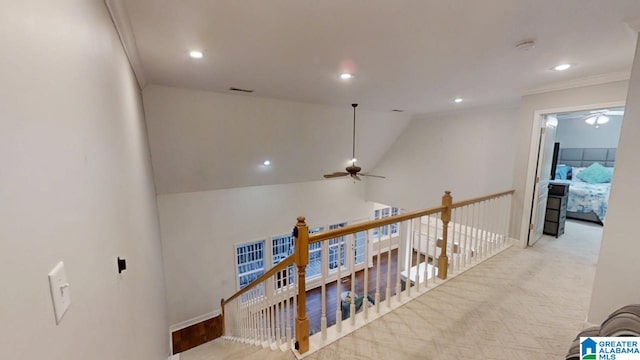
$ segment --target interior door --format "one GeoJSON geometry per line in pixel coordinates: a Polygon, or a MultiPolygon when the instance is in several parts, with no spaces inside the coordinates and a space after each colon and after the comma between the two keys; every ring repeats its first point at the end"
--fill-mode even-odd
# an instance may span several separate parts
{"type": "Polygon", "coordinates": [[[555,116],[547,115],[542,120],[542,128],[539,145],[537,168],[536,169],[536,178],[532,208],[530,232],[529,231],[528,245],[532,245],[542,237],[543,233],[548,191],[551,175],[551,170],[557,123],[555,116]]]}

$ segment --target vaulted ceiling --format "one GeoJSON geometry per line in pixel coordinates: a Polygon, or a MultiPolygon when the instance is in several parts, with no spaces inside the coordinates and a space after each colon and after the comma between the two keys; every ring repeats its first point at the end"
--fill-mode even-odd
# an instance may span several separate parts
{"type": "MultiPolygon", "coordinates": [[[[340,120],[322,122],[317,115],[307,116],[305,120],[317,122],[314,133],[324,126],[323,141],[308,141],[303,144],[308,162],[297,161],[287,150],[296,142],[282,141],[282,149],[268,151],[281,154],[280,164],[287,164],[286,173],[258,180],[253,173],[232,172],[258,162],[264,149],[251,149],[254,143],[246,139],[236,139],[228,153],[216,152],[206,141],[214,139],[215,126],[210,123],[208,131],[200,132],[202,145],[194,146],[193,130],[181,132],[171,120],[147,115],[157,184],[173,184],[160,187],[159,192],[177,192],[320,179],[322,172],[340,170],[350,151],[350,103],[361,103],[364,125],[368,116],[379,124],[388,124],[372,135],[363,134],[361,138],[371,156],[366,166],[372,168],[406,126],[411,115],[453,111],[460,109],[517,102],[523,94],[543,89],[550,84],[570,84],[584,78],[617,80],[628,78],[634,54],[636,36],[624,23],[640,16],[640,0],[486,0],[482,1],[390,0],[126,0],[123,7],[131,25],[129,37],[135,40],[139,68],[147,84],[231,94],[230,87],[256,90],[243,96],[319,105],[333,110],[317,110],[340,120]],[[535,46],[527,50],[516,49],[516,43],[526,39],[535,39],[535,46]],[[567,72],[552,71],[561,62],[573,65],[567,72]],[[203,59],[189,58],[189,50],[204,51],[203,59]],[[165,133],[153,130],[168,123],[176,127],[165,133]],[[338,77],[343,72],[353,73],[353,79],[346,81],[338,77]],[[164,175],[159,175],[158,161],[166,161],[164,175]],[[390,115],[392,109],[404,110],[403,116],[390,115]],[[165,150],[154,150],[154,143],[165,150]],[[454,104],[456,96],[464,100],[454,104]]],[[[260,141],[270,144],[295,136],[294,126],[282,126],[279,133],[262,126],[258,127],[270,139],[260,141]]],[[[305,111],[286,105],[290,123],[305,111]]],[[[235,126],[250,126],[251,122],[238,121],[235,126]]]]}

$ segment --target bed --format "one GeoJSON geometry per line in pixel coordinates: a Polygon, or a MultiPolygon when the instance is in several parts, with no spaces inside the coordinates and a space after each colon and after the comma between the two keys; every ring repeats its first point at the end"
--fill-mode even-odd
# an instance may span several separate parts
{"type": "Polygon", "coordinates": [[[578,175],[596,163],[610,169],[612,174],[615,161],[616,152],[616,148],[565,148],[560,150],[557,163],[556,178],[553,182],[565,183],[569,183],[569,195],[567,209],[567,218],[594,222],[602,225],[606,217],[607,207],[611,184],[610,182],[598,183],[589,183],[581,180],[578,175]],[[567,179],[562,179],[562,172],[558,170],[563,167],[570,167],[571,171],[567,179]]]}

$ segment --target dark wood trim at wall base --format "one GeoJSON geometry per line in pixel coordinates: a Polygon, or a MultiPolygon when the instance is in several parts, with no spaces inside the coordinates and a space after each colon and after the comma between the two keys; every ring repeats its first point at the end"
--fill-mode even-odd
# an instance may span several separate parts
{"type": "Polygon", "coordinates": [[[190,326],[173,332],[172,333],[173,355],[195,347],[222,336],[222,325],[221,316],[217,316],[212,318],[190,326]]]}

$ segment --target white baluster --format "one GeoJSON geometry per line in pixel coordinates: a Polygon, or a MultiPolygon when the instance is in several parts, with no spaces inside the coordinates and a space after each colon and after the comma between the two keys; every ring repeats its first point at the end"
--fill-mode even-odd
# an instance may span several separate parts
{"type": "Polygon", "coordinates": [[[252,310],[255,301],[253,296],[254,288],[246,293],[248,299],[245,303],[244,312],[245,310],[245,326],[246,326],[244,339],[243,341],[250,344],[253,344],[253,338],[254,332],[253,325],[252,310]]]}
{"type": "Polygon", "coordinates": [[[252,343],[252,338],[253,332],[251,320],[251,309],[255,301],[254,298],[255,294],[255,287],[252,291],[248,292],[249,296],[249,299],[246,304],[245,309],[245,324],[246,328],[245,333],[245,342],[252,343]]]}
{"type": "MultiPolygon", "coordinates": [[[[418,250],[416,256],[417,256],[416,265],[416,290],[419,295],[421,287],[420,274],[421,256],[420,252],[422,240],[422,217],[414,219],[418,222],[414,223],[414,227],[413,231],[417,233],[417,245],[415,245],[418,250]]],[[[413,256],[414,249],[414,244],[410,246],[411,256],[413,256]]],[[[410,278],[411,273],[409,268],[408,274],[408,278],[410,278]]],[[[427,265],[425,262],[425,268],[427,265]]]]}
{"type": "Polygon", "coordinates": [[[487,226],[488,218],[487,205],[486,201],[481,202],[482,209],[481,213],[482,217],[482,260],[486,259],[487,255],[487,226]]]}
{"type": "Polygon", "coordinates": [[[280,319],[280,313],[278,297],[277,293],[276,292],[276,297],[270,301],[271,306],[273,307],[274,319],[274,346],[277,348],[280,344],[281,340],[280,335],[280,328],[281,324],[280,319]]]}
{"type": "MultiPolygon", "coordinates": [[[[413,253],[414,243],[413,239],[415,235],[415,228],[414,224],[416,219],[413,219],[406,221],[407,231],[407,240],[406,249],[403,253],[409,255],[405,265],[405,269],[407,276],[405,280],[405,285],[408,298],[411,297],[411,268],[413,265],[413,261],[414,255],[413,253]]],[[[419,292],[419,276],[416,276],[416,283],[417,289],[419,292]]],[[[398,271],[398,277],[400,277],[400,271],[398,271]]],[[[418,259],[418,266],[419,264],[419,257],[418,259]]],[[[400,300],[400,297],[397,299],[400,300]]]]}
{"type": "Polygon", "coordinates": [[[464,233],[463,240],[464,238],[463,253],[462,257],[463,261],[463,268],[466,268],[468,263],[468,255],[470,251],[471,247],[469,243],[469,225],[470,227],[469,210],[470,210],[469,206],[463,206],[464,222],[464,233]]]}
{"type": "Polygon", "coordinates": [[[249,299],[243,304],[242,309],[242,331],[241,335],[242,341],[246,343],[248,338],[248,322],[247,311],[248,305],[250,301],[250,296],[249,299]]]}
{"type": "MultiPolygon", "coordinates": [[[[426,237],[425,258],[424,281],[425,289],[427,289],[429,284],[429,283],[428,279],[430,275],[429,272],[429,258],[431,241],[430,238],[431,238],[430,233],[431,235],[430,217],[428,214],[426,217],[427,222],[426,227],[426,237]]],[[[435,263],[432,257],[432,264],[435,263]]],[[[421,222],[422,224],[422,219],[421,222]]],[[[433,264],[432,267],[433,269],[433,264]]]]}
{"type": "Polygon", "coordinates": [[[355,297],[356,299],[355,292],[355,280],[356,282],[355,275],[355,234],[351,234],[348,238],[351,251],[350,252],[349,259],[351,275],[351,286],[350,293],[351,291],[350,314],[350,325],[353,326],[355,325],[355,316],[356,310],[355,297]]]}
{"type": "Polygon", "coordinates": [[[492,200],[488,200],[487,203],[487,207],[486,211],[487,217],[487,257],[491,256],[493,253],[492,245],[493,227],[492,229],[494,219],[492,211],[492,200]]]}
{"type": "MultiPolygon", "coordinates": [[[[391,304],[391,243],[390,228],[388,231],[389,236],[388,237],[388,243],[387,260],[387,264],[386,268],[387,268],[386,280],[385,299],[388,307],[390,308],[391,304]]],[[[391,225],[386,225],[389,226],[391,225]]]]}
{"type": "MultiPolygon", "coordinates": [[[[276,327],[275,318],[275,313],[273,303],[271,300],[274,297],[270,296],[269,295],[267,302],[268,307],[269,311],[270,326],[269,327],[269,346],[272,347],[276,337],[275,331],[276,327]]],[[[270,286],[268,286],[268,288],[273,289],[273,277],[270,278],[271,282],[270,286]]]]}
{"type": "Polygon", "coordinates": [[[451,256],[450,261],[450,266],[452,273],[455,273],[457,261],[456,256],[455,245],[457,240],[459,241],[456,231],[456,221],[457,209],[451,209],[451,219],[450,223],[451,227],[451,232],[450,230],[451,237],[448,241],[448,247],[450,247],[451,256]]]}
{"type": "Polygon", "coordinates": [[[497,199],[493,199],[491,202],[491,206],[492,226],[491,224],[492,232],[492,253],[495,254],[498,248],[497,247],[497,243],[498,239],[497,234],[498,233],[497,226],[499,218],[498,217],[499,215],[497,211],[497,199]]]}
{"type": "Polygon", "coordinates": [[[511,200],[511,195],[504,196],[502,214],[504,220],[502,232],[503,236],[503,246],[509,245],[508,244],[509,237],[510,217],[510,209],[509,211],[511,200]]]}
{"type": "Polygon", "coordinates": [[[328,258],[329,254],[328,247],[328,241],[323,241],[321,244],[321,336],[322,340],[327,340],[327,318],[326,313],[327,311],[326,307],[327,303],[326,284],[328,275],[328,258]]]}
{"type": "Polygon", "coordinates": [[[283,324],[284,328],[284,341],[285,349],[289,349],[290,341],[290,312],[289,293],[291,286],[290,279],[292,275],[291,268],[288,266],[285,271],[287,280],[287,284],[284,289],[284,301],[283,299],[284,307],[284,320],[283,324]]]}
{"type": "Polygon", "coordinates": [[[341,299],[341,294],[342,290],[341,283],[341,266],[340,262],[341,250],[341,239],[338,239],[336,257],[337,272],[336,285],[336,328],[339,334],[341,333],[342,327],[342,320],[341,299]]]}
{"type": "Polygon", "coordinates": [[[379,314],[380,312],[380,281],[381,273],[380,275],[381,265],[380,263],[381,261],[380,257],[381,253],[381,234],[382,229],[379,226],[377,235],[378,249],[377,253],[376,274],[376,283],[375,296],[374,301],[375,299],[376,313],[379,314]]]}
{"type": "Polygon", "coordinates": [[[365,246],[364,257],[365,255],[364,262],[364,297],[363,302],[365,302],[363,312],[364,312],[364,316],[365,322],[368,318],[368,310],[369,306],[368,299],[368,294],[369,270],[370,248],[369,243],[370,239],[369,235],[369,231],[365,231],[365,246]]]}
{"type": "Polygon", "coordinates": [[[294,323],[295,325],[295,320],[297,317],[297,313],[298,309],[297,307],[298,285],[298,271],[296,266],[294,265],[294,279],[293,283],[294,283],[292,300],[293,300],[292,333],[292,339],[296,339],[296,333],[294,323]]]}
{"type": "MultiPolygon", "coordinates": [[[[396,254],[396,280],[395,278],[396,286],[396,295],[398,302],[400,302],[402,293],[401,288],[401,258],[405,252],[405,248],[407,241],[405,233],[406,233],[407,221],[402,222],[397,224],[398,228],[398,237],[397,235],[398,242],[398,246],[396,254]]],[[[390,242],[392,233],[391,228],[390,224],[389,237],[390,242]]],[[[391,263],[389,258],[389,265],[391,263]]]]}
{"type": "Polygon", "coordinates": [[[480,262],[480,261],[482,257],[482,243],[483,245],[482,238],[482,219],[483,221],[482,214],[482,204],[483,203],[479,202],[476,204],[477,206],[477,253],[476,262],[480,262]]]}
{"type": "Polygon", "coordinates": [[[261,333],[263,332],[264,327],[261,323],[260,313],[264,307],[264,296],[260,296],[260,284],[250,291],[251,295],[249,297],[251,298],[251,302],[247,304],[247,314],[253,322],[253,326],[255,327],[252,341],[251,342],[257,345],[262,345],[261,333]]]}
{"type": "Polygon", "coordinates": [[[499,248],[502,249],[504,245],[504,239],[503,232],[505,219],[504,212],[504,200],[507,196],[501,196],[498,200],[498,212],[497,217],[498,215],[500,220],[498,225],[499,243],[499,248]]]}

